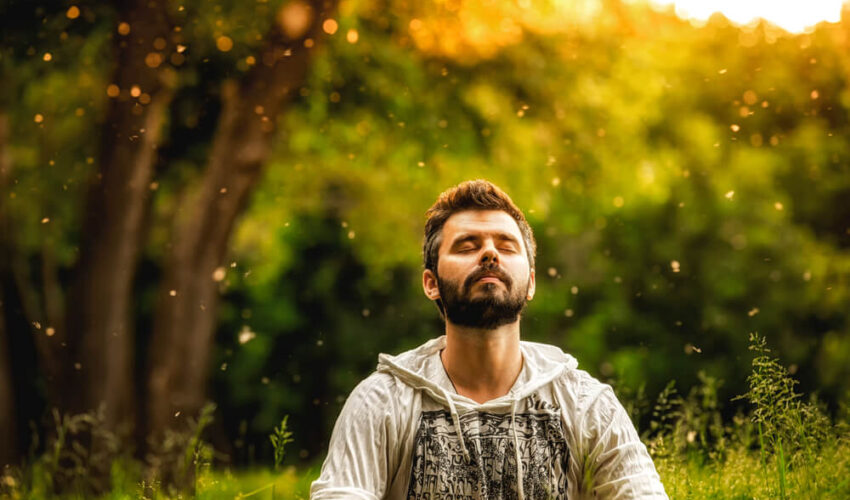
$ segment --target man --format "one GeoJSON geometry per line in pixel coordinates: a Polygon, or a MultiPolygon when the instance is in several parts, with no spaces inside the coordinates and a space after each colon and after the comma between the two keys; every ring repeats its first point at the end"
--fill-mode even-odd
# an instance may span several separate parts
{"type": "Polygon", "coordinates": [[[423,287],[426,296],[436,303],[445,321],[445,335],[397,356],[380,355],[377,371],[357,386],[350,395],[336,423],[320,477],[312,484],[311,499],[432,499],[667,498],[655,468],[631,421],[610,388],[578,369],[576,359],[554,346],[520,341],[520,313],[535,293],[535,239],[523,214],[503,191],[485,180],[468,181],[444,192],[428,211],[425,229],[423,287]]]}

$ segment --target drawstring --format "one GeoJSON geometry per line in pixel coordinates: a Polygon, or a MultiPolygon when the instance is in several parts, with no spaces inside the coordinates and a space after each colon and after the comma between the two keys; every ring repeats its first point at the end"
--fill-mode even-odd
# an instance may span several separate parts
{"type": "Polygon", "coordinates": [[[515,457],[517,469],[517,484],[518,500],[525,500],[523,484],[523,478],[521,456],[519,446],[519,442],[516,421],[516,410],[519,399],[514,399],[511,408],[511,421],[515,450],[515,457]]]}
{"type": "MultiPolygon", "coordinates": [[[[436,384],[426,376],[427,368],[425,361],[445,347],[446,341],[444,336],[432,340],[415,350],[395,357],[384,354],[379,354],[378,372],[387,373],[409,387],[422,391],[439,403],[444,399],[450,410],[455,430],[466,462],[471,463],[471,457],[464,440],[458,411],[452,396],[442,385],[436,384]]],[[[529,382],[521,386],[521,393],[525,397],[517,399],[518,392],[512,391],[511,422],[517,467],[517,495],[519,500],[525,500],[523,484],[522,455],[519,448],[519,433],[517,427],[516,415],[519,399],[523,399],[567,372],[577,367],[576,360],[555,347],[522,342],[520,346],[523,357],[523,371],[527,359],[530,363],[529,382]]],[[[473,406],[476,411],[495,411],[501,415],[508,402],[500,397],[497,403],[473,406]]]]}
{"type": "Polygon", "coordinates": [[[460,417],[453,400],[449,393],[442,387],[443,395],[448,403],[455,429],[461,448],[462,452],[467,463],[471,463],[471,458],[464,442],[460,421],[460,417]]]}

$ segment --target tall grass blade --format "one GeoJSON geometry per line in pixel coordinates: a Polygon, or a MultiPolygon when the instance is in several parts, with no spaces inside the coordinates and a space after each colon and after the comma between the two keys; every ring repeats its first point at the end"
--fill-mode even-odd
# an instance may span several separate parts
{"type": "Polygon", "coordinates": [[[785,459],[783,447],[781,438],[777,438],[778,451],[777,460],[778,470],[780,489],[780,499],[785,500],[786,496],[786,488],[785,459]]]}

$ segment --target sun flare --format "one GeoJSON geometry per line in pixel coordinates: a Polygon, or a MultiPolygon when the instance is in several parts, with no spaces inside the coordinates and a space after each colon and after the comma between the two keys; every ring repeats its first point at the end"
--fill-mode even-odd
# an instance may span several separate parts
{"type": "Polygon", "coordinates": [[[836,22],[840,21],[844,0],[811,0],[804,2],[786,2],[771,0],[717,0],[713,1],[697,0],[652,0],[653,5],[664,6],[673,4],[677,15],[682,18],[698,21],[706,21],[714,12],[719,12],[735,23],[745,25],[759,18],[764,19],[792,33],[803,32],[821,22],[836,22]]]}

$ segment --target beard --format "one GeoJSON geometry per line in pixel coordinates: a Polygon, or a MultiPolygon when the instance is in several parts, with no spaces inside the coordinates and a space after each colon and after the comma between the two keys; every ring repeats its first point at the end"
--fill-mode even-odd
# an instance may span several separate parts
{"type": "Polygon", "coordinates": [[[528,282],[525,287],[515,287],[512,279],[505,273],[495,267],[480,267],[462,282],[447,280],[443,280],[437,275],[437,282],[444,314],[447,320],[458,326],[489,330],[517,321],[527,302],[528,282]],[[505,284],[506,291],[502,291],[497,283],[485,283],[477,285],[481,290],[476,297],[472,297],[473,288],[478,280],[487,274],[493,274],[505,284]]]}

